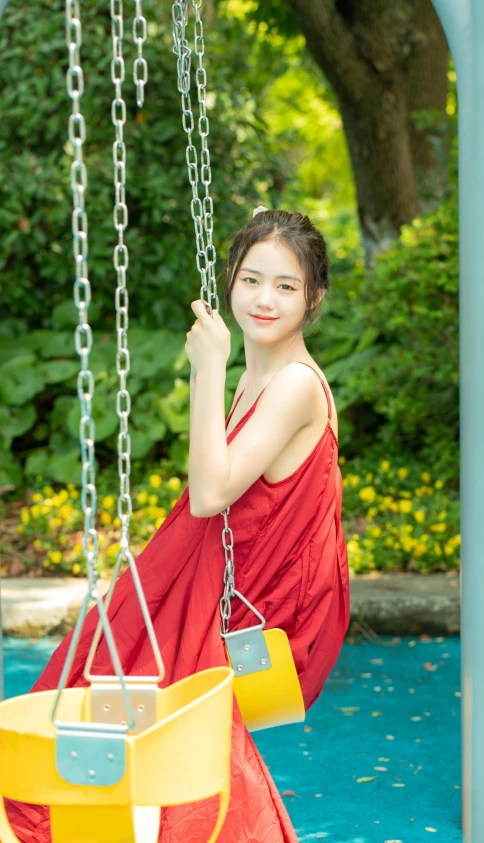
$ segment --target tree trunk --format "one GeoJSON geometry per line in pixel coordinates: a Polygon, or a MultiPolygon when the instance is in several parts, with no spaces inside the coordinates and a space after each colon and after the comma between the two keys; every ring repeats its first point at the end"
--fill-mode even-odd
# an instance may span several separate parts
{"type": "Polygon", "coordinates": [[[432,207],[432,202],[438,201],[445,186],[445,154],[447,143],[447,121],[446,112],[448,49],[444,33],[430,0],[391,0],[297,0],[288,0],[298,26],[306,39],[308,49],[332,87],[338,100],[354,174],[359,218],[367,268],[371,266],[373,253],[386,249],[399,235],[401,226],[432,207]],[[417,128],[411,114],[422,109],[435,109],[436,119],[431,127],[417,128]]]}

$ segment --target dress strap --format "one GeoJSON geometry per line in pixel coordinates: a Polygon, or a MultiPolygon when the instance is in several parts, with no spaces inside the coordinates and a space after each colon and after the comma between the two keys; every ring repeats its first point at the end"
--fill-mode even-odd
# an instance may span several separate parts
{"type": "Polygon", "coordinates": [[[242,390],[238,397],[227,418],[225,427],[226,425],[226,428],[231,418],[244,391],[245,390],[242,390]]]}
{"type": "Polygon", "coordinates": [[[332,412],[331,403],[328,390],[326,385],[324,381],[313,367],[303,361],[296,361],[302,363],[310,368],[314,371],[321,383],[325,392],[327,400],[328,406],[328,420],[331,420],[332,412]]]}

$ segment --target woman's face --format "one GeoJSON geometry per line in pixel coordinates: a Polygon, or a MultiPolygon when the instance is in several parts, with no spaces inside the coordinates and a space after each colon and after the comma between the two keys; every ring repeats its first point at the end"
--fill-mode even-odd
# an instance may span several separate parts
{"type": "Polygon", "coordinates": [[[246,336],[258,343],[272,343],[293,334],[297,327],[302,322],[306,308],[304,292],[305,284],[304,273],[294,252],[284,244],[271,239],[254,244],[243,259],[232,288],[231,305],[235,319],[246,336]],[[273,317],[274,321],[263,322],[253,318],[254,315],[273,317]]]}

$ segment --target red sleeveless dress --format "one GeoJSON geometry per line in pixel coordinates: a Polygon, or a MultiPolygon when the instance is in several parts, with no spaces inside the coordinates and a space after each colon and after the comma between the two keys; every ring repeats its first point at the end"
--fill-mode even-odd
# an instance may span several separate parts
{"type": "MultiPolygon", "coordinates": [[[[288,635],[307,710],[317,700],[340,652],[350,617],[348,558],[341,521],[342,489],[337,440],[329,421],[317,445],[295,472],[279,482],[270,483],[262,476],[230,507],[229,524],[233,532],[236,588],[266,617],[266,628],[282,628],[288,635]]],[[[225,562],[222,541],[223,516],[196,518],[190,514],[188,487],[136,561],[149,609],[166,668],[166,676],[160,687],[212,666],[228,664],[220,631],[219,601],[222,591],[225,562]]],[[[234,696],[231,765],[231,795],[228,813],[219,838],[220,843],[297,843],[297,837],[281,797],[266,766],[244,724],[234,696]]],[[[157,672],[129,570],[119,577],[108,614],[125,674],[157,672]]],[[[205,843],[217,820],[218,796],[196,803],[162,808],[159,840],[163,843],[205,843]]],[[[51,841],[48,807],[6,800],[7,815],[18,838],[26,843],[51,841]]],[[[81,675],[99,616],[95,608],[86,617],[67,687],[88,685],[81,675]]],[[[30,692],[56,688],[73,632],[67,634],[30,692]]],[[[230,631],[253,624],[253,615],[240,600],[233,599],[230,631]]],[[[93,664],[93,673],[114,674],[103,636],[93,664]]],[[[227,438],[229,444],[254,411],[263,391],[227,438]]],[[[325,391],[331,419],[331,405],[327,386],[315,371],[325,391]]]]}

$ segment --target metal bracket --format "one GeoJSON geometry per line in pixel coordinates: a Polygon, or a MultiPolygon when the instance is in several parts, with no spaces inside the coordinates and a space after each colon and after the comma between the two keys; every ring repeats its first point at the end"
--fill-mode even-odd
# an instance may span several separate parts
{"type": "Polygon", "coordinates": [[[126,759],[126,729],[121,727],[117,730],[112,727],[109,730],[95,723],[60,723],[56,737],[56,767],[59,775],[71,784],[79,785],[108,786],[116,784],[125,775],[126,759]]]}
{"type": "MultiPolygon", "coordinates": [[[[121,687],[115,678],[115,682],[91,682],[91,718],[98,723],[112,723],[127,727],[126,714],[126,708],[121,687]]],[[[124,677],[127,693],[133,709],[135,724],[133,728],[129,729],[128,734],[132,735],[140,732],[153,725],[156,721],[156,698],[157,684],[143,684],[137,676],[134,682],[128,677],[124,677]]]]}
{"type": "Polygon", "coordinates": [[[272,665],[263,631],[262,625],[223,634],[232,666],[236,676],[241,676],[269,669],[272,665]]]}

